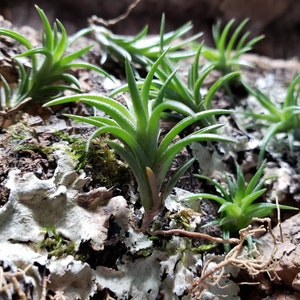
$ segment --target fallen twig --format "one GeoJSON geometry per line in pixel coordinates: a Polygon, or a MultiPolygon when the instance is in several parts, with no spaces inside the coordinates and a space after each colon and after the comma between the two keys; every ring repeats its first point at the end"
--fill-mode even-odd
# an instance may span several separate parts
{"type": "Polygon", "coordinates": [[[238,244],[240,243],[240,239],[234,238],[225,239],[218,237],[214,237],[207,234],[196,232],[187,231],[182,229],[173,229],[169,230],[158,230],[150,232],[148,232],[149,234],[154,235],[173,235],[177,234],[182,235],[193,238],[200,238],[215,242],[221,244],[238,244]]]}
{"type": "Polygon", "coordinates": [[[141,0],[135,0],[134,2],[129,5],[124,13],[117,17],[109,20],[105,20],[101,18],[94,15],[88,20],[90,24],[100,25],[104,26],[103,25],[108,27],[114,25],[119,22],[123,20],[128,17],[128,16],[135,7],[139,4],[141,0]]]}

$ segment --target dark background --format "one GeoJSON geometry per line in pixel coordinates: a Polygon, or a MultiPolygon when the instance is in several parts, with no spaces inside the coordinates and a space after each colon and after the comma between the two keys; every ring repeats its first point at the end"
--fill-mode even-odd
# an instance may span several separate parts
{"type": "MultiPolygon", "coordinates": [[[[194,25],[194,32],[204,31],[206,43],[211,45],[211,27],[219,18],[225,22],[233,18],[241,20],[247,17],[252,18],[246,28],[252,32],[253,36],[263,33],[267,37],[253,50],[260,54],[275,58],[287,58],[299,57],[300,53],[300,1],[294,0],[169,0],[141,0],[128,17],[116,25],[110,28],[114,33],[134,34],[141,30],[144,25],[149,25],[149,32],[158,33],[162,11],[166,13],[167,30],[175,29],[187,21],[192,21],[194,25]]],[[[27,25],[40,29],[40,21],[33,4],[39,5],[45,12],[51,21],[57,18],[61,20],[70,33],[87,26],[87,19],[93,15],[106,19],[114,18],[125,12],[128,6],[134,0],[17,0],[0,0],[0,14],[17,26],[27,25]]]]}

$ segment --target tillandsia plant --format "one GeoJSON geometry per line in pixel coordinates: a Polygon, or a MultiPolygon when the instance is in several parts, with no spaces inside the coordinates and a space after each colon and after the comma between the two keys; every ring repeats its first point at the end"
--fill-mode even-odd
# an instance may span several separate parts
{"type": "Polygon", "coordinates": [[[80,101],[106,113],[107,117],[99,116],[84,117],[75,115],[67,115],[75,120],[89,123],[99,127],[91,137],[90,141],[97,136],[108,133],[118,141],[112,139],[107,142],[117,153],[123,157],[132,171],[137,181],[141,203],[145,210],[142,230],[147,230],[155,215],[162,209],[165,199],[181,176],[191,165],[193,159],[181,166],[166,183],[166,176],[175,157],[185,146],[194,141],[212,141],[229,142],[233,140],[210,132],[223,125],[218,124],[199,129],[182,139],[175,141],[176,137],[191,124],[211,115],[220,114],[228,114],[229,110],[207,110],[185,118],[176,124],[165,136],[161,137],[160,121],[162,113],[166,110],[180,110],[178,102],[170,100],[163,101],[165,91],[174,74],[167,80],[156,97],[151,99],[150,94],[150,89],[155,71],[166,55],[166,50],[152,66],[142,87],[139,88],[134,77],[133,70],[127,59],[125,63],[127,80],[131,99],[126,99],[124,104],[112,98],[98,95],[84,94],[64,97],[47,103],[46,106],[75,101],[80,101]]]}
{"type": "MultiPolygon", "coordinates": [[[[184,46],[200,37],[202,33],[197,34],[183,40],[183,36],[190,32],[192,26],[190,21],[176,30],[170,32],[159,36],[148,37],[148,26],[146,26],[136,35],[132,37],[114,34],[109,30],[102,26],[91,24],[91,28],[94,30],[95,38],[100,44],[102,52],[101,64],[105,63],[108,57],[118,62],[124,62],[125,58],[133,63],[137,63],[146,68],[149,64],[149,59],[152,63],[161,55],[161,41],[163,40],[165,45],[169,45],[169,49],[168,56],[176,60],[193,55],[194,51],[183,50],[184,46]]],[[[162,14],[161,27],[164,27],[165,18],[162,14]]]]}
{"type": "MultiPolygon", "coordinates": [[[[155,72],[155,78],[151,84],[150,93],[153,98],[157,97],[168,78],[172,78],[167,86],[166,86],[164,94],[164,99],[174,100],[178,102],[178,107],[180,107],[180,112],[175,109],[172,113],[168,113],[168,117],[183,118],[208,109],[211,109],[212,100],[216,92],[229,81],[235,77],[239,77],[239,72],[234,72],[225,75],[218,79],[209,89],[205,96],[201,92],[202,85],[209,74],[215,67],[211,65],[206,65],[201,67],[199,62],[203,47],[203,43],[201,43],[194,55],[194,60],[189,70],[188,79],[187,83],[179,76],[178,76],[176,71],[178,67],[173,59],[166,55],[158,67],[155,72]]],[[[165,20],[163,15],[161,23],[159,38],[159,42],[156,46],[157,50],[161,53],[169,42],[168,37],[166,40],[165,27],[165,20]]],[[[202,126],[208,126],[216,123],[213,115],[211,115],[206,118],[201,119],[198,123],[202,126]]],[[[122,92],[128,91],[128,84],[127,84],[113,91],[109,96],[113,96],[122,92]]],[[[144,79],[141,77],[137,85],[142,86],[144,83],[144,79]]],[[[149,67],[154,63],[145,57],[145,58],[149,67]]],[[[172,48],[168,47],[168,54],[172,48]]],[[[198,37],[194,36],[191,39],[193,40],[198,37]]]]}
{"type": "MultiPolygon", "coordinates": [[[[210,199],[221,205],[218,211],[221,215],[221,217],[210,224],[219,224],[222,230],[223,237],[227,239],[231,236],[237,236],[240,229],[247,227],[251,223],[253,218],[262,218],[271,215],[272,211],[278,207],[275,203],[257,202],[262,195],[266,192],[266,188],[264,187],[266,180],[272,179],[273,177],[262,178],[266,162],[264,161],[248,183],[246,181],[240,166],[236,162],[236,178],[232,176],[226,175],[225,180],[226,187],[222,184],[206,176],[200,175],[195,175],[197,178],[206,180],[211,183],[215,187],[218,194],[200,193],[190,196],[185,200],[206,199],[210,199]]],[[[286,209],[297,210],[297,208],[284,205],[279,205],[279,209],[286,209]]]]}
{"type": "Polygon", "coordinates": [[[241,35],[242,32],[249,19],[244,19],[232,33],[232,30],[235,20],[233,19],[227,23],[222,31],[221,24],[219,20],[213,27],[212,32],[215,48],[211,48],[207,47],[203,50],[203,56],[223,74],[227,74],[231,72],[239,70],[241,66],[252,67],[248,62],[241,59],[241,55],[245,53],[250,51],[255,44],[264,38],[264,36],[260,35],[249,40],[250,32],[248,31],[241,35]]]}
{"type": "Polygon", "coordinates": [[[260,145],[259,161],[262,161],[266,150],[266,146],[275,135],[279,133],[287,133],[289,141],[290,147],[293,150],[294,131],[300,127],[300,107],[298,103],[299,96],[300,90],[300,75],[297,75],[290,84],[287,91],[284,101],[276,104],[266,95],[257,89],[253,89],[246,84],[243,85],[246,87],[250,94],[252,94],[262,106],[266,112],[261,114],[252,112],[246,112],[245,114],[252,117],[257,120],[261,121],[261,126],[267,128],[263,138],[260,145]]]}
{"type": "MultiPolygon", "coordinates": [[[[173,112],[165,114],[169,117],[174,117],[177,119],[181,119],[185,117],[194,115],[196,113],[212,108],[212,101],[215,94],[218,90],[234,77],[239,76],[239,72],[234,72],[224,75],[211,85],[205,95],[201,91],[202,85],[209,74],[214,68],[214,66],[200,66],[199,61],[202,49],[202,43],[198,49],[193,62],[189,70],[188,79],[186,83],[176,72],[177,68],[173,61],[166,56],[156,70],[154,79],[151,84],[150,93],[153,98],[157,97],[165,83],[170,78],[168,85],[164,89],[164,99],[167,100],[177,101],[179,110],[175,108],[173,112]]],[[[199,120],[199,124],[203,126],[211,125],[216,123],[215,119],[213,115],[210,115],[205,118],[199,120]]],[[[113,96],[122,92],[128,91],[129,88],[128,83],[112,92],[110,95],[113,96]]],[[[140,79],[137,85],[141,86],[144,84],[144,80],[140,79]]]]}
{"type": "Polygon", "coordinates": [[[69,71],[74,68],[85,68],[94,70],[101,73],[105,76],[109,76],[106,72],[94,65],[83,62],[75,62],[74,60],[78,58],[91,49],[92,45],[83,48],[73,53],[67,53],[70,46],[80,37],[85,35],[91,31],[91,29],[83,29],[73,36],[68,38],[65,28],[61,22],[57,19],[52,28],[44,12],[37,6],[35,6],[44,26],[42,38],[42,45],[38,47],[34,47],[28,39],[17,32],[8,29],[0,28],[0,34],[12,38],[24,46],[27,51],[14,57],[14,61],[17,67],[19,74],[19,79],[16,86],[10,86],[3,76],[0,78],[2,82],[3,88],[0,94],[0,109],[11,109],[23,102],[25,103],[32,100],[39,101],[43,103],[54,97],[56,97],[64,90],[69,90],[80,91],[80,84],[76,77],[72,75],[69,71]],[[31,59],[31,68],[25,67],[19,58],[28,57],[31,59]]]}
{"type": "MultiPolygon", "coordinates": [[[[239,76],[240,72],[233,72],[225,75],[220,78],[209,87],[206,93],[202,90],[204,82],[207,77],[214,68],[214,66],[206,65],[200,67],[199,61],[202,50],[202,43],[198,49],[193,62],[189,70],[187,82],[183,80],[176,73],[169,84],[165,94],[167,99],[172,99],[181,103],[187,107],[188,114],[182,117],[212,108],[212,101],[215,94],[222,86],[224,86],[232,79],[239,76]]],[[[176,67],[172,61],[166,58],[159,67],[156,73],[157,80],[154,81],[154,85],[158,91],[176,67]]],[[[216,122],[212,119],[208,121],[207,125],[216,122]]]]}

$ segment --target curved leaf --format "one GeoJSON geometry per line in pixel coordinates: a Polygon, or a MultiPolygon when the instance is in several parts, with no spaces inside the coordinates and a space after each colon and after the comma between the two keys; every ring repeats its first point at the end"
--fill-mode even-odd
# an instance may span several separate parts
{"type": "Polygon", "coordinates": [[[157,165],[155,169],[156,170],[161,170],[158,174],[158,175],[161,181],[166,174],[166,172],[170,166],[175,156],[185,147],[192,142],[207,141],[233,142],[231,141],[234,141],[228,138],[222,137],[216,134],[203,133],[199,133],[197,134],[192,134],[178,141],[174,144],[169,145],[167,149],[161,154],[158,152],[155,159],[156,159],[157,165]]]}
{"type": "Polygon", "coordinates": [[[220,204],[221,205],[227,202],[226,200],[219,196],[207,193],[196,193],[198,194],[194,194],[183,199],[183,201],[196,200],[200,198],[204,199],[208,199],[213,200],[220,204]]]}
{"type": "Polygon", "coordinates": [[[29,50],[33,48],[33,46],[27,38],[26,38],[20,34],[11,30],[2,28],[0,30],[0,35],[4,35],[13,39],[17,41],[23,45],[29,50]]]}
{"type": "Polygon", "coordinates": [[[217,109],[213,109],[211,110],[203,111],[188,117],[187,117],[175,125],[167,134],[163,139],[160,144],[158,151],[158,154],[161,155],[168,147],[172,142],[175,137],[186,128],[190,125],[202,119],[213,115],[224,114],[229,114],[232,112],[228,110],[217,109]]]}
{"type": "Polygon", "coordinates": [[[52,29],[48,19],[43,10],[41,9],[36,5],[35,6],[35,7],[42,21],[44,28],[44,38],[45,46],[48,50],[49,51],[53,51],[54,47],[53,35],[52,34],[52,29]]]}

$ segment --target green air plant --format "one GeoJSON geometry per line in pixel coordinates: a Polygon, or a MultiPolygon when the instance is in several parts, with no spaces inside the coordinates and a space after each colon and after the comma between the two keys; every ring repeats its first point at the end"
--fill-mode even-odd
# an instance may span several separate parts
{"type": "MultiPolygon", "coordinates": [[[[105,27],[92,24],[91,27],[94,30],[95,38],[100,44],[102,52],[101,64],[104,64],[108,57],[122,64],[126,58],[133,63],[137,63],[144,67],[148,67],[149,61],[153,62],[161,55],[161,40],[163,39],[165,45],[169,46],[168,56],[171,58],[176,60],[193,55],[194,51],[183,50],[184,46],[200,37],[202,33],[197,34],[183,40],[183,36],[190,32],[192,28],[192,24],[189,22],[179,28],[163,35],[149,37],[148,32],[148,26],[146,26],[136,35],[132,37],[128,36],[114,34],[105,27]]],[[[162,17],[161,26],[164,27],[165,21],[164,14],[162,17]]]]}
{"type": "MultiPolygon", "coordinates": [[[[186,82],[176,74],[173,77],[167,88],[165,95],[166,98],[175,100],[186,106],[187,115],[183,115],[183,117],[197,113],[212,108],[212,101],[215,94],[222,86],[224,86],[232,79],[239,76],[239,72],[234,72],[224,75],[213,83],[206,92],[202,91],[204,82],[207,77],[214,68],[214,66],[205,65],[201,67],[199,63],[200,56],[202,52],[202,43],[198,49],[190,68],[188,72],[188,77],[186,82]]],[[[158,91],[176,67],[172,61],[166,58],[155,73],[157,80],[154,81],[154,85],[158,91]]],[[[207,120],[207,125],[215,122],[212,115],[211,120],[207,120]]]]}
{"type": "Polygon", "coordinates": [[[222,72],[223,75],[239,70],[241,66],[251,67],[251,64],[241,59],[241,55],[245,53],[250,51],[255,44],[264,38],[264,36],[260,35],[249,40],[250,31],[248,31],[241,35],[242,32],[249,19],[244,19],[232,33],[232,29],[235,21],[233,19],[227,23],[222,31],[220,20],[213,26],[212,33],[215,48],[211,48],[207,47],[203,50],[203,56],[217,69],[222,72]]]}
{"type": "Polygon", "coordinates": [[[69,46],[79,38],[92,31],[89,29],[83,29],[68,39],[65,28],[61,22],[57,19],[52,28],[43,10],[36,6],[37,11],[42,21],[44,28],[42,36],[42,45],[38,47],[34,47],[28,39],[17,32],[8,29],[0,28],[0,34],[14,39],[25,47],[27,51],[14,57],[14,61],[17,67],[19,74],[19,79],[17,85],[11,87],[2,75],[0,78],[3,88],[0,94],[0,110],[9,109],[20,105],[21,102],[26,103],[30,100],[45,102],[45,101],[58,96],[62,91],[67,90],[80,91],[80,85],[78,80],[69,71],[74,68],[85,68],[94,70],[108,77],[108,74],[100,68],[88,63],[74,61],[91,49],[92,45],[83,48],[73,53],[68,53],[69,46]],[[31,67],[29,68],[23,64],[21,58],[29,57],[31,61],[31,67]]]}
{"type": "MultiPolygon", "coordinates": [[[[200,67],[199,61],[202,49],[202,43],[199,47],[189,70],[188,77],[188,81],[186,82],[176,73],[173,71],[177,69],[173,61],[166,57],[164,59],[155,71],[155,78],[151,84],[150,93],[153,98],[157,97],[165,85],[165,82],[170,78],[168,85],[164,89],[164,99],[167,100],[177,101],[179,110],[175,108],[171,113],[165,113],[166,116],[181,119],[188,116],[191,116],[199,112],[211,109],[213,97],[218,90],[234,77],[239,76],[239,72],[234,72],[221,77],[216,82],[211,85],[205,95],[201,90],[203,84],[208,75],[214,68],[214,66],[204,66],[200,67]]],[[[209,115],[205,118],[199,120],[199,124],[203,126],[211,125],[216,123],[214,115],[209,115]]],[[[110,95],[112,96],[129,90],[128,83],[112,92],[110,95]]],[[[142,86],[144,83],[144,79],[140,79],[137,85],[142,86]]]]}
{"type": "Polygon", "coordinates": [[[292,145],[294,140],[294,131],[300,127],[300,107],[298,104],[298,100],[300,91],[300,87],[299,83],[300,79],[300,75],[297,75],[290,84],[288,88],[287,93],[283,102],[279,104],[275,104],[269,97],[257,89],[250,88],[248,85],[244,84],[250,94],[252,94],[262,106],[266,112],[261,114],[252,112],[246,112],[245,114],[252,117],[257,120],[261,121],[261,126],[265,127],[267,128],[261,143],[260,147],[259,160],[262,161],[265,153],[266,147],[269,142],[276,134],[281,133],[287,133],[289,138],[290,148],[293,149],[292,145]]]}
{"type": "MultiPolygon", "coordinates": [[[[277,208],[277,205],[273,203],[261,202],[256,201],[267,191],[264,187],[266,181],[271,179],[274,177],[263,178],[263,173],[266,161],[264,161],[248,183],[245,180],[244,175],[239,165],[236,162],[236,178],[225,174],[225,182],[226,186],[206,176],[200,175],[195,175],[197,178],[206,180],[214,186],[218,194],[200,193],[193,195],[187,198],[185,201],[199,199],[210,199],[218,203],[220,207],[218,211],[221,215],[219,219],[209,224],[217,224],[221,226],[224,238],[228,238],[231,236],[237,236],[240,229],[247,227],[251,223],[253,218],[261,218],[270,216],[273,210],[277,208]]],[[[279,205],[279,209],[288,209],[297,210],[297,208],[284,205],[279,205]]]]}
{"type": "Polygon", "coordinates": [[[162,113],[166,110],[180,110],[180,105],[175,101],[169,100],[163,101],[165,91],[174,74],[166,81],[156,98],[150,98],[150,89],[155,71],[166,55],[166,50],[152,66],[142,87],[138,88],[132,69],[128,60],[125,61],[126,73],[131,101],[125,98],[125,103],[121,103],[113,98],[97,95],[85,94],[65,97],[49,102],[45,106],[75,101],[80,101],[106,113],[107,116],[95,116],[85,117],[73,115],[67,115],[78,121],[86,122],[99,127],[91,137],[89,142],[98,136],[107,133],[112,137],[107,143],[120,155],[124,158],[136,179],[140,196],[141,203],[145,209],[145,213],[141,230],[147,230],[154,216],[162,209],[165,199],[181,176],[191,165],[193,160],[189,161],[182,166],[166,181],[166,176],[175,157],[185,146],[195,141],[214,141],[229,142],[231,139],[211,133],[222,125],[218,124],[199,129],[180,140],[175,140],[179,133],[192,124],[211,115],[220,114],[228,114],[229,110],[207,110],[185,118],[176,124],[165,136],[161,137],[160,121],[162,113]]]}

